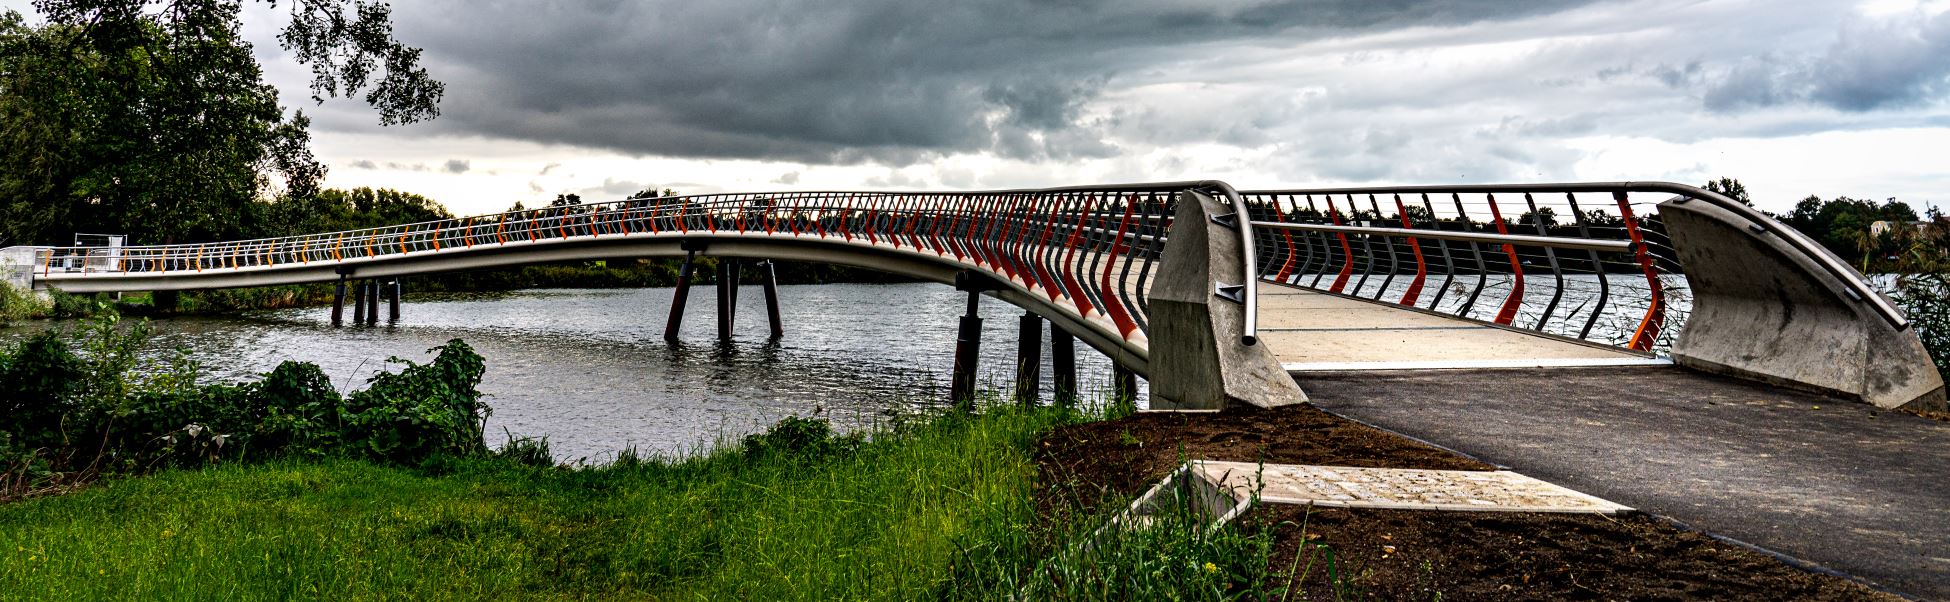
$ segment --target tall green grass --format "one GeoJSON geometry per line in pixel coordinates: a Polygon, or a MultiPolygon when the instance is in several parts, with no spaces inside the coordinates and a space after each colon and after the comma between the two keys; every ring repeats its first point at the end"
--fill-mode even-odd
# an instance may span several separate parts
{"type": "Polygon", "coordinates": [[[815,454],[747,454],[733,447],[681,460],[642,460],[628,455],[609,466],[576,470],[532,467],[501,459],[446,459],[408,470],[345,460],[219,466],[109,482],[84,492],[0,506],[0,597],[40,599],[156,599],[624,597],[683,599],[902,599],[942,589],[964,542],[1025,527],[1035,520],[1029,493],[1037,470],[1028,452],[1037,435],[1066,415],[1056,412],[1001,411],[980,417],[949,417],[880,437],[855,449],[815,454]]]}

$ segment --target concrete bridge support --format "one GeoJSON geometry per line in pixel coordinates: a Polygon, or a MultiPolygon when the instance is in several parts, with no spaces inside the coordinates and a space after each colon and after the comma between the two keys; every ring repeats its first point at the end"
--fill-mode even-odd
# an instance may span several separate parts
{"type": "Polygon", "coordinates": [[[401,318],[401,307],[403,292],[402,284],[398,279],[394,279],[389,282],[388,287],[390,288],[389,305],[389,323],[398,323],[401,318]]]}
{"type": "Polygon", "coordinates": [[[1850,397],[1885,408],[1942,409],[1945,404],[1944,383],[1920,340],[1907,324],[1897,325],[1872,305],[1881,299],[1862,298],[1807,254],[1794,249],[1783,237],[1803,236],[1796,232],[1749,227],[1753,222],[1729,209],[1702,202],[1674,201],[1660,203],[1660,211],[1693,295],[1693,313],[1671,350],[1674,362],[1689,368],[1850,397]]]}
{"type": "Polygon", "coordinates": [[[1247,219],[1227,203],[1201,192],[1180,193],[1172,228],[1150,296],[1151,324],[1148,376],[1152,409],[1218,409],[1237,402],[1267,407],[1305,402],[1308,398],[1269,349],[1242,339],[1245,306],[1220,294],[1256,284],[1246,280],[1244,245],[1232,220],[1247,219]]]}

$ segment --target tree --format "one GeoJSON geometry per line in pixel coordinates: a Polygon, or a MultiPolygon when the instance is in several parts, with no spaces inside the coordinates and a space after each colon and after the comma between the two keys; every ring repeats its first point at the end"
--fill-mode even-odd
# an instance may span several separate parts
{"type": "Polygon", "coordinates": [[[1722,177],[1717,180],[1707,182],[1704,186],[1705,190],[1723,195],[1751,207],[1752,202],[1745,187],[1736,179],[1722,177]]]}
{"type": "Polygon", "coordinates": [[[558,194],[556,198],[548,205],[552,207],[579,206],[581,203],[581,199],[579,195],[571,193],[569,194],[558,194]]]}
{"type": "MultiPolygon", "coordinates": [[[[314,196],[325,171],[309,152],[308,120],[300,113],[285,114],[238,31],[242,0],[40,0],[34,4],[48,23],[30,28],[16,11],[0,15],[0,236],[22,243],[63,244],[74,230],[126,233],[138,244],[237,237],[267,231],[268,200],[281,189],[288,200],[314,196]]],[[[296,0],[280,41],[314,69],[313,99],[370,89],[366,97],[387,125],[433,118],[443,88],[418,67],[418,51],[392,40],[387,7],[344,0],[296,0]]]]}

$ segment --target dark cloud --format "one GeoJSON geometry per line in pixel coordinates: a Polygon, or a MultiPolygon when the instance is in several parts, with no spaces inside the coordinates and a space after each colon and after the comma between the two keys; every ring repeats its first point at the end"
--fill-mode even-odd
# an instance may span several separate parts
{"type": "Polygon", "coordinates": [[[443,171],[454,174],[463,174],[467,172],[471,169],[471,162],[467,160],[455,159],[448,159],[443,166],[443,171]]]}
{"type": "Polygon", "coordinates": [[[356,160],[349,164],[350,167],[358,169],[375,169],[379,166],[370,160],[356,160]]]}
{"type": "Polygon", "coordinates": [[[450,86],[442,117],[428,126],[445,132],[613,149],[634,154],[788,160],[819,164],[873,160],[902,165],[953,152],[989,152],[1020,159],[1104,157],[1119,151],[1104,140],[1115,122],[1091,119],[1081,111],[1118,78],[1182,58],[1187,51],[1221,40],[1255,37],[1292,41],[1406,26],[1456,24],[1551,12],[1583,1],[1509,2],[1498,0],[1367,0],[1245,2],[1066,0],[1062,1],[856,0],[816,3],[763,0],[639,3],[616,0],[568,3],[445,0],[395,6],[401,37],[426,49],[429,69],[450,86]]]}
{"type": "Polygon", "coordinates": [[[580,189],[577,193],[587,201],[600,201],[625,199],[640,191],[656,188],[653,184],[641,183],[633,181],[606,178],[601,186],[580,189]]]}
{"type": "Polygon", "coordinates": [[[388,162],[382,165],[387,169],[401,171],[409,171],[424,172],[429,171],[428,165],[421,163],[406,164],[395,162],[388,162]]]}
{"type": "Polygon", "coordinates": [[[538,175],[546,176],[553,170],[561,166],[561,163],[551,162],[544,166],[538,175]]]}
{"type": "Polygon", "coordinates": [[[1950,90],[1950,28],[1950,11],[1930,17],[1915,13],[1876,20],[1856,18],[1844,22],[1834,42],[1818,55],[1764,54],[1741,61],[1714,77],[1671,78],[1676,85],[1692,80],[1703,83],[1702,103],[1710,110],[1721,111],[1804,102],[1813,103],[1845,111],[1860,112],[1927,101],[1950,90]]]}

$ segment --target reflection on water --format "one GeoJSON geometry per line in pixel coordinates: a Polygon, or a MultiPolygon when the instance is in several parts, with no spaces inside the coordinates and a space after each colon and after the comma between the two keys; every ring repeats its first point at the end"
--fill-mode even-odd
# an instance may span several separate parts
{"type": "MultiPolygon", "coordinates": [[[[789,414],[809,415],[816,407],[841,427],[871,423],[890,407],[939,404],[946,395],[957,321],[966,297],[949,287],[931,284],[781,286],[785,338],[769,342],[762,296],[752,289],[739,295],[738,334],[728,346],[716,342],[715,294],[710,287],[693,287],[681,344],[670,346],[661,339],[672,289],[539,290],[510,293],[408,297],[398,327],[330,327],[328,308],[251,312],[241,316],[159,319],[150,351],[155,357],[184,346],[214,380],[240,380],[289,360],[317,363],[342,391],[355,390],[392,355],[425,362],[427,350],[455,337],[465,340],[486,358],[488,370],[480,387],[495,412],[487,424],[490,443],[498,445],[506,436],[547,436],[559,459],[604,458],[627,445],[664,452],[681,452],[716,437],[750,432],[789,414]]],[[[994,388],[1006,390],[1013,375],[1017,308],[985,298],[986,325],[980,377],[994,388]]],[[[1110,362],[1080,344],[1078,363],[1085,393],[1108,386],[1110,362]]],[[[45,323],[0,332],[0,339],[12,340],[45,323]]]]}

